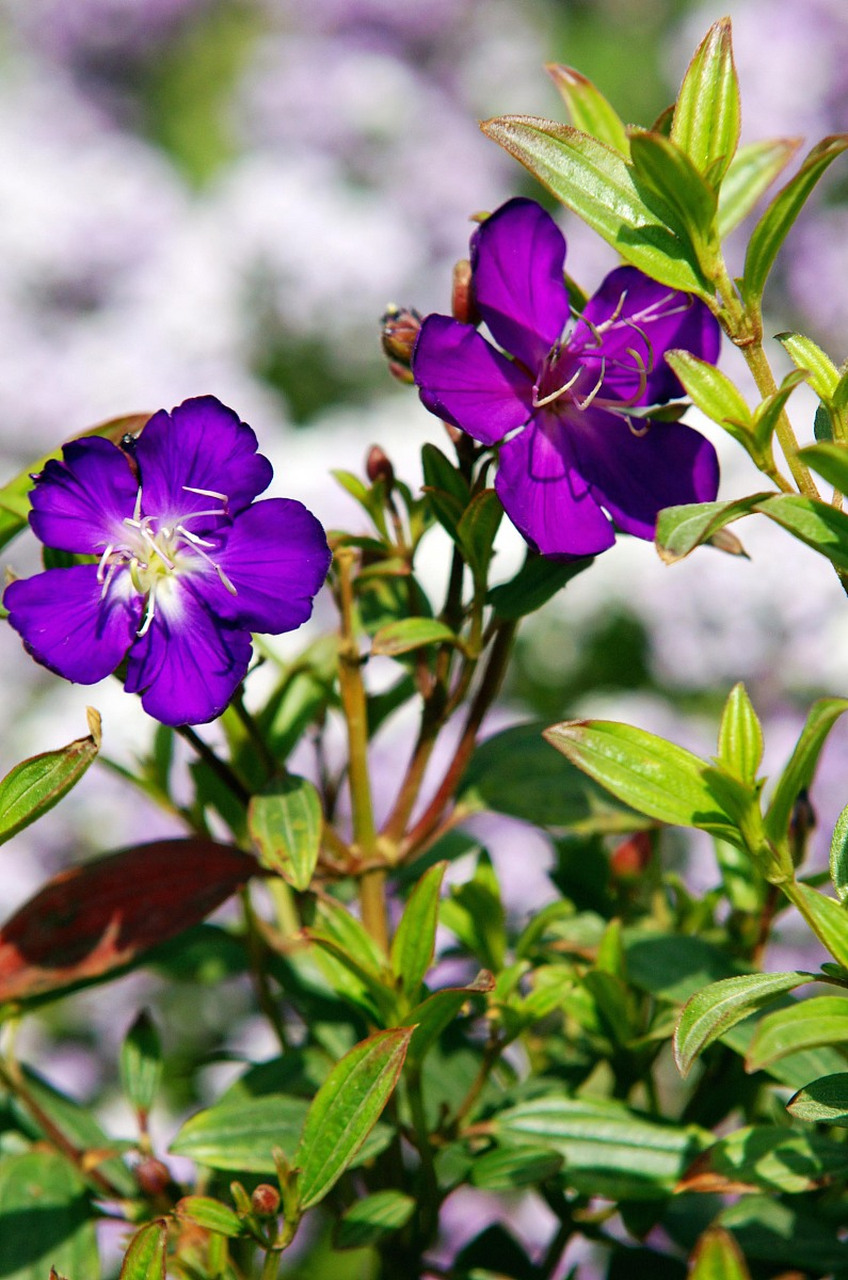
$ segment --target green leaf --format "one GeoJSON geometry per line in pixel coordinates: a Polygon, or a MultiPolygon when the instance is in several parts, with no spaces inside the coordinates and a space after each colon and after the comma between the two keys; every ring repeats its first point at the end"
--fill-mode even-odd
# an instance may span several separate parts
{"type": "Polygon", "coordinates": [[[730,18],[723,18],[712,26],[694,54],[684,77],[675,106],[670,137],[691,160],[697,171],[709,175],[717,186],[733,160],[739,140],[740,124],[739,86],[733,59],[730,18]]]}
{"type": "Polygon", "coordinates": [[[808,885],[800,883],[782,884],[783,891],[801,913],[814,933],[843,968],[848,968],[848,909],[843,904],[821,894],[808,885]]]}
{"type": "Polygon", "coordinates": [[[442,622],[431,618],[409,617],[388,624],[380,628],[374,636],[371,651],[373,655],[380,655],[393,657],[428,646],[446,644],[457,646],[461,645],[461,641],[452,629],[442,622]]]}
{"type": "Polygon", "coordinates": [[[786,332],[775,336],[782,343],[797,369],[806,371],[809,383],[820,399],[826,402],[831,400],[839,380],[839,372],[829,356],[814,342],[804,335],[786,332]]]}
{"type": "Polygon", "coordinates": [[[259,794],[252,797],[248,807],[248,825],[251,837],[258,848],[261,864],[278,873],[298,890],[304,891],[309,887],[319,856],[323,824],[321,801],[316,788],[308,779],[288,774],[284,779],[274,781],[259,794]]]}
{"type": "Polygon", "coordinates": [[[196,1224],[205,1230],[231,1238],[236,1238],[246,1233],[246,1227],[235,1211],[228,1206],[213,1198],[191,1194],[179,1200],[174,1211],[178,1219],[196,1224]]]}
{"type": "Polygon", "coordinates": [[[714,295],[691,246],[683,241],[650,210],[639,194],[625,159],[616,150],[572,127],[536,117],[503,116],[482,123],[483,131],[523,164],[550,191],[617,250],[624,259],[663,284],[710,298],[714,295]]]}
{"type": "Polygon", "coordinates": [[[385,515],[382,486],[376,485],[369,487],[356,474],[340,469],[331,469],[330,473],[344,490],[358,503],[369,516],[378,532],[383,538],[388,539],[388,529],[385,515]]]}
{"type": "Polygon", "coordinates": [[[801,791],[809,787],[813,779],[820,754],[826,740],[837,720],[848,708],[848,700],[835,698],[817,700],[811,709],[788,762],[777,784],[765,816],[764,825],[767,836],[775,842],[785,841],[794,806],[801,791]]]}
{"type": "Polygon", "coordinates": [[[162,1057],[160,1039],[149,1011],[141,1010],[123,1041],[120,1057],[120,1073],[124,1092],[136,1111],[146,1116],[157,1095],[162,1073],[162,1057]]]}
{"type": "Polygon", "coordinates": [[[38,755],[15,766],[0,782],[0,843],[4,842],[33,822],[55,805],[81,778],[97,755],[101,742],[100,716],[92,707],[87,712],[90,736],[72,742],[63,748],[38,755]]]}
{"type": "Polygon", "coordinates": [[[539,1184],[552,1178],[560,1171],[563,1163],[563,1154],[541,1146],[520,1146],[516,1147],[498,1147],[476,1158],[471,1167],[470,1182],[480,1189],[502,1192],[539,1184]]]}
{"type": "Polygon", "coordinates": [[[781,995],[815,979],[812,975],[798,971],[772,974],[748,974],[723,979],[695,992],[683,1007],[674,1035],[674,1055],[679,1071],[685,1076],[698,1055],[730,1028],[781,995]]]}
{"type": "Polygon", "coordinates": [[[421,985],[433,959],[441,885],[447,864],[441,861],[426,871],[411,893],[392,941],[391,960],[393,972],[408,1000],[413,1001],[417,998],[421,985]]]}
{"type": "Polygon", "coordinates": [[[718,757],[723,768],[748,786],[756,782],[758,769],[762,760],[764,742],[760,723],[743,684],[737,683],[731,691],[725,704],[720,725],[718,743],[718,757]]]}
{"type": "Polygon", "coordinates": [[[843,1072],[825,1076],[811,1082],[793,1096],[787,1104],[787,1110],[796,1118],[810,1123],[834,1125],[838,1127],[848,1128],[848,1073],[843,1072]]]}
{"type": "Polygon", "coordinates": [[[800,168],[772,200],[754,229],[747,250],[741,288],[748,305],[759,304],[771,268],[787,234],[818,181],[828,167],[848,146],[848,135],[839,134],[824,139],[811,150],[800,168]]]}
{"type": "Polygon", "coordinates": [[[546,70],[551,77],[567,108],[573,125],[580,131],[597,139],[618,151],[625,157],[629,154],[629,145],[625,126],[618,114],[598,88],[576,69],[565,65],[552,63],[546,65],[546,70]]]}
{"type": "Polygon", "coordinates": [[[757,1071],[786,1055],[802,1049],[830,1045],[844,1045],[848,1040],[848,998],[841,996],[818,996],[801,1001],[763,1017],[757,1026],[746,1060],[746,1070],[757,1071]]]}
{"type": "Polygon", "coordinates": [[[848,804],[841,812],[834,828],[831,843],[829,864],[831,879],[840,902],[845,903],[848,898],[848,804]]]}
{"type": "Polygon", "coordinates": [[[760,504],[759,509],[771,519],[830,560],[839,569],[848,571],[848,515],[823,502],[794,495],[779,494],[760,504]]]}
{"type": "Polygon", "coordinates": [[[100,1273],[94,1223],[96,1215],[90,1203],[84,1182],[68,1160],[51,1151],[45,1150],[1,1156],[0,1161],[0,1274],[4,1280],[45,1280],[51,1266],[64,1275],[96,1280],[100,1273]]]}
{"type": "Polygon", "coordinates": [[[492,606],[499,618],[516,619],[526,616],[541,607],[571,580],[594,563],[594,557],[584,557],[573,561],[559,562],[528,551],[525,561],[518,573],[510,581],[491,588],[486,597],[486,603],[492,606]]]}
{"type": "Polygon", "coordinates": [[[572,1189],[610,1198],[654,1199],[666,1197],[695,1157],[711,1143],[712,1135],[694,1126],[667,1126],[652,1122],[619,1103],[597,1099],[567,1098],[559,1094],[538,1097],[500,1112],[489,1122],[493,1133],[501,1142],[511,1139],[525,1145],[531,1139],[562,1154],[565,1162],[563,1180],[572,1189]]]}
{"type": "Polygon", "coordinates": [[[747,144],[739,148],[722,182],[718,206],[718,232],[722,240],[751,212],[761,197],[786,166],[799,146],[800,139],[765,140],[747,144]]]}
{"type": "MultiPolygon", "coordinates": [[[[746,1196],[722,1211],[717,1221],[731,1232],[748,1260],[775,1264],[779,1270],[796,1269],[803,1273],[820,1275],[843,1271],[845,1263],[845,1245],[835,1229],[820,1213],[803,1213],[770,1194],[761,1196],[746,1196]]],[[[768,1267],[768,1273],[773,1273],[773,1267],[768,1267]]]]}
{"type": "Polygon", "coordinates": [[[473,983],[466,987],[454,988],[443,988],[428,997],[408,1013],[409,1024],[415,1024],[408,1055],[410,1066],[418,1066],[441,1034],[454,1020],[473,997],[487,994],[494,989],[495,983],[492,974],[483,969],[473,983]]]}
{"type": "Polygon", "coordinates": [[[293,1162],[301,1171],[299,1185],[300,1204],[304,1210],[323,1199],[351,1162],[376,1122],[396,1084],[404,1061],[413,1028],[402,1028],[379,1033],[358,1044],[337,1063],[311,1103],[293,1162]]]}
{"type": "Polygon", "coordinates": [[[580,834],[630,832],[649,825],[641,815],[614,800],[575,766],[551,749],[542,736],[543,726],[540,722],[514,726],[485,740],[473,755],[459,788],[458,796],[463,806],[488,809],[532,822],[540,826],[569,829],[580,834]]]}
{"type": "Polygon", "coordinates": [[[451,886],[450,895],[440,902],[440,921],[454,933],[463,945],[476,956],[487,969],[497,972],[503,967],[507,943],[505,924],[505,910],[501,900],[499,884],[488,854],[483,850],[478,858],[474,876],[463,885],[451,886]]]}
{"type": "Polygon", "coordinates": [[[346,1210],[337,1225],[334,1234],[334,1244],[337,1249],[361,1248],[378,1244],[391,1234],[402,1228],[412,1216],[416,1203],[413,1197],[399,1191],[389,1189],[380,1191],[356,1201],[346,1210]]]}
{"type": "Polygon", "coordinates": [[[738,833],[732,820],[718,802],[714,786],[704,763],[685,749],[638,728],[609,721],[572,721],[553,726],[545,731],[545,738],[578,767],[624,802],[655,820],[674,825],[695,826],[738,842],[738,833]]]}
{"type": "Polygon", "coordinates": [[[665,563],[676,563],[727,525],[750,514],[762,513],[827,558],[839,569],[848,571],[848,515],[823,502],[793,494],[775,494],[765,492],[727,503],[716,502],[666,508],[658,517],[656,539],[658,553],[665,563]]]}
{"type": "Polygon", "coordinates": [[[126,1252],[120,1274],[119,1280],[165,1280],[166,1272],[166,1258],[168,1227],[166,1222],[160,1219],[144,1226],[134,1235],[126,1252]]]}
{"type": "Polygon", "coordinates": [[[848,445],[835,442],[821,442],[797,451],[799,459],[829,482],[838,491],[844,493],[848,492],[848,445]]]}
{"type": "Polygon", "coordinates": [[[659,513],[655,538],[658,554],[665,563],[672,564],[686,557],[697,547],[707,542],[727,525],[760,509],[759,504],[772,496],[768,491],[728,502],[715,502],[685,505],[666,508],[659,513]]]}
{"type": "Polygon", "coordinates": [[[711,275],[717,261],[718,247],[715,225],[717,209],[717,195],[687,154],[672,140],[648,131],[631,129],[629,133],[633,176],[636,187],[645,202],[669,225],[676,229],[682,242],[689,243],[707,278],[711,275]]]}
{"type": "Polygon", "coordinates": [[[259,1097],[217,1104],[190,1117],[179,1131],[170,1148],[175,1154],[187,1156],[199,1163],[213,1168],[259,1174],[273,1174],[276,1169],[272,1153],[275,1146],[290,1154],[297,1145],[309,1106],[304,1099],[282,1094],[266,1094],[259,1097]]]}
{"type": "Polygon", "coordinates": [[[752,415],[743,397],[729,378],[713,365],[682,349],[666,351],[666,360],[682,384],[687,395],[696,407],[714,422],[726,427],[737,428],[732,434],[745,436],[752,427],[752,415]]]}
{"type": "Polygon", "coordinates": [[[322,896],[316,903],[314,924],[310,932],[312,936],[321,936],[332,941],[355,960],[360,967],[378,981],[387,968],[387,958],[380,948],[357,918],[352,915],[340,902],[330,896],[322,896]]]}
{"type": "Polygon", "coordinates": [[[689,1275],[689,1280],[751,1280],[743,1255],[732,1235],[721,1227],[712,1226],[701,1235],[692,1254],[692,1265],[689,1275]]]}
{"type": "Polygon", "coordinates": [[[436,446],[426,442],[421,453],[425,492],[436,517],[452,538],[456,537],[457,527],[470,499],[470,487],[462,472],[436,446]]]}
{"type": "Polygon", "coordinates": [[[793,1194],[809,1191],[848,1172],[848,1147],[815,1134],[789,1130],[785,1127],[759,1125],[742,1127],[719,1141],[699,1158],[680,1183],[678,1191],[731,1192],[747,1189],[793,1194]]]}
{"type": "Polygon", "coordinates": [[[473,576],[476,591],[483,591],[486,587],[488,571],[493,552],[493,545],[503,514],[503,507],[494,489],[485,489],[474,496],[462,516],[457,529],[457,541],[463,552],[473,576]]]}
{"type": "Polygon", "coordinates": [[[765,398],[755,409],[753,425],[754,448],[748,450],[759,465],[771,459],[771,440],[782,412],[793,390],[806,380],[804,372],[800,370],[792,370],[785,376],[777,390],[765,398]]]}

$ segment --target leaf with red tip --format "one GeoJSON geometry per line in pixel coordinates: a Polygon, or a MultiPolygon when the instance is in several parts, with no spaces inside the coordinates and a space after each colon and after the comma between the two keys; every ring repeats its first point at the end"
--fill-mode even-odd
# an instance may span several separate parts
{"type": "Polygon", "coordinates": [[[90,861],[56,875],[0,929],[0,1002],[46,996],[73,985],[102,979],[113,972],[138,962],[150,949],[199,923],[259,869],[254,859],[236,848],[201,839],[172,839],[137,846],[90,861]]]}

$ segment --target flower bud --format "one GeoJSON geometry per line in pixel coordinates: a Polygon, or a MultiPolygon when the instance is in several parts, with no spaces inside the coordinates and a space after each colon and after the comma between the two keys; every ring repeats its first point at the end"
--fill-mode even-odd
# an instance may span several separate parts
{"type": "Polygon", "coordinates": [[[277,1214],[280,1206],[280,1194],[271,1184],[258,1184],[251,1194],[251,1208],[258,1217],[269,1217],[277,1214]]]}
{"type": "Polygon", "coordinates": [[[462,323],[478,325],[481,319],[479,315],[473,295],[472,284],[472,270],[470,260],[466,259],[461,259],[454,265],[452,283],[452,299],[451,308],[453,317],[462,323]]]}
{"type": "Polygon", "coordinates": [[[652,840],[651,833],[647,831],[639,831],[620,843],[612,853],[610,861],[611,873],[616,880],[623,882],[632,882],[639,878],[648,868],[652,855],[652,840]]]}
{"type": "Polygon", "coordinates": [[[157,1198],[165,1193],[171,1181],[170,1170],[163,1162],[151,1156],[145,1156],[135,1168],[135,1176],[140,1189],[146,1197],[157,1198]]]}
{"type": "Polygon", "coordinates": [[[381,342],[383,350],[391,363],[407,370],[410,368],[413,350],[420,330],[422,318],[418,312],[409,308],[399,308],[394,305],[390,305],[381,319],[381,342]]]}
{"type": "Polygon", "coordinates": [[[369,451],[366,461],[366,474],[372,484],[381,479],[384,483],[388,494],[391,490],[394,483],[395,475],[393,466],[389,458],[380,446],[374,444],[369,451]]]}

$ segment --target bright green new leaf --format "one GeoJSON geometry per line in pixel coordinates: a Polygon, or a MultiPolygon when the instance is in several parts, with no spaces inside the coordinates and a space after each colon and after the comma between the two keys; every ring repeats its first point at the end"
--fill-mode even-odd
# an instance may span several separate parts
{"type": "Polygon", "coordinates": [[[742,1252],[731,1234],[719,1226],[712,1226],[699,1237],[692,1255],[692,1265],[689,1275],[689,1280],[750,1280],[750,1275],[742,1252]]]}
{"type": "Polygon", "coordinates": [[[740,106],[739,87],[733,58],[730,18],[723,18],[712,26],[694,54],[683,80],[676,102],[671,130],[671,138],[688,156],[697,170],[708,175],[717,187],[732,161],[738,144],[740,128],[740,106]]]}
{"type": "Polygon", "coordinates": [[[577,70],[569,66],[551,63],[546,65],[546,70],[551,77],[567,108],[573,125],[580,131],[597,139],[618,151],[626,158],[629,153],[629,144],[625,125],[618,114],[598,88],[577,70]]]}
{"type": "Polygon", "coordinates": [[[848,907],[820,893],[808,885],[799,882],[782,885],[783,891],[798,909],[816,936],[830,952],[836,962],[848,970],[848,907]]]}
{"type": "Polygon", "coordinates": [[[518,160],[556,196],[619,252],[624,259],[663,284],[711,298],[714,293],[693,251],[649,209],[637,191],[631,171],[620,152],[570,126],[540,118],[507,116],[483,122],[482,130],[518,160]]]}
{"type": "Polygon", "coordinates": [[[358,1044],[336,1064],[310,1105],[300,1142],[293,1158],[293,1164],[300,1169],[299,1192],[301,1209],[306,1209],[322,1200],[352,1161],[379,1117],[397,1082],[412,1034],[412,1028],[406,1027],[379,1033],[358,1044]]]}
{"type": "Polygon", "coordinates": [[[765,816],[765,832],[775,843],[785,841],[793,808],[800,792],[811,784],[821,751],[828,736],[838,719],[848,708],[848,700],[836,698],[818,700],[811,709],[788,762],[777,784],[765,816]]]}
{"type": "Polygon", "coordinates": [[[187,1156],[198,1163],[212,1168],[258,1174],[274,1174],[276,1167],[272,1156],[275,1146],[291,1154],[298,1142],[309,1105],[304,1099],[283,1094],[266,1094],[262,1096],[217,1104],[190,1117],[181,1128],[170,1148],[175,1154],[187,1156]]]}
{"type": "Polygon", "coordinates": [[[814,342],[804,335],[786,332],[775,336],[782,343],[797,369],[806,371],[808,382],[820,399],[826,402],[831,400],[839,379],[839,372],[830,357],[814,342]]]}
{"type": "Polygon", "coordinates": [[[756,782],[757,774],[762,758],[764,745],[761,725],[743,683],[737,683],[731,691],[723,709],[718,738],[718,758],[723,768],[745,784],[752,785],[756,782]]]}
{"type": "MultiPolygon", "coordinates": [[[[827,1045],[843,1045],[848,1042],[848,998],[841,996],[818,996],[801,1001],[763,1017],[757,1027],[747,1055],[746,1069],[752,1071],[759,1070],[786,1055],[804,1048],[811,1048],[827,1045]]],[[[848,930],[848,916],[846,916],[846,930],[848,930]]]]}
{"type": "Polygon", "coordinates": [[[408,1000],[413,1001],[417,998],[421,985],[433,959],[441,885],[447,866],[447,862],[439,862],[426,871],[411,893],[392,941],[391,952],[392,970],[408,1000]]]}
{"type": "Polygon", "coordinates": [[[444,644],[461,645],[459,637],[445,624],[433,618],[409,617],[390,623],[380,628],[374,636],[371,651],[373,655],[396,656],[425,647],[444,644]]]}
{"type": "Polygon", "coordinates": [[[361,1248],[377,1244],[404,1226],[413,1214],[416,1203],[413,1197],[396,1190],[388,1189],[372,1194],[354,1202],[344,1213],[338,1222],[334,1234],[334,1244],[337,1249],[361,1248]]]}
{"type": "Polygon", "coordinates": [[[739,837],[734,822],[718,802],[702,761],[684,749],[636,727],[609,721],[572,721],[553,726],[545,731],[545,738],[574,764],[624,802],[655,820],[674,825],[700,827],[738,843],[739,837]]]}
{"type": "Polygon", "coordinates": [[[799,459],[833,485],[835,489],[844,494],[848,493],[848,445],[835,442],[821,442],[798,451],[799,459]]]}
{"type": "Polygon", "coordinates": [[[824,139],[811,150],[800,168],[772,200],[754,229],[747,250],[741,288],[748,305],[756,305],[760,301],[768,276],[785,238],[813,189],[830,164],[848,147],[848,134],[839,134],[824,139]]]}
{"type": "Polygon", "coordinates": [[[757,508],[796,537],[829,559],[837,569],[848,571],[848,515],[823,502],[792,494],[780,494],[770,498],[757,508]]]}
{"type": "Polygon", "coordinates": [[[836,1073],[818,1079],[809,1083],[792,1097],[787,1105],[787,1110],[798,1119],[812,1123],[834,1125],[838,1127],[848,1128],[848,1073],[836,1073]]]}
{"type": "Polygon", "coordinates": [[[675,1032],[673,1044],[675,1060],[682,1075],[686,1075],[699,1054],[734,1025],[787,992],[814,979],[812,975],[798,971],[772,974],[748,974],[723,979],[695,992],[683,1007],[675,1032]]]}
{"type": "Polygon", "coordinates": [[[439,1036],[473,998],[488,994],[493,990],[495,983],[492,974],[483,969],[473,983],[466,987],[440,989],[412,1009],[407,1016],[410,1025],[414,1024],[414,1032],[410,1043],[408,1055],[410,1066],[418,1066],[439,1036]]]}
{"type": "Polygon", "coordinates": [[[422,467],[426,494],[436,517],[453,539],[456,535],[457,527],[470,499],[469,484],[457,466],[453,463],[434,445],[427,443],[422,448],[422,467]]]}
{"type": "Polygon", "coordinates": [[[751,212],[761,197],[786,166],[800,145],[800,139],[776,139],[749,143],[740,147],[724,177],[719,195],[717,224],[719,235],[722,240],[751,212]]]}
{"type": "Polygon", "coordinates": [[[682,242],[689,244],[706,277],[712,278],[718,262],[718,245],[715,227],[717,208],[717,194],[686,153],[673,140],[649,131],[630,129],[631,170],[636,187],[646,204],[668,225],[676,230],[682,242]]]}
{"type": "Polygon", "coordinates": [[[37,755],[15,766],[0,782],[0,844],[8,840],[54,806],[81,778],[97,755],[101,744],[100,715],[92,708],[87,708],[87,715],[90,732],[89,736],[72,742],[63,748],[37,755]]]}
{"type": "Polygon", "coordinates": [[[378,980],[386,968],[386,956],[361,923],[337,900],[328,895],[317,900],[314,923],[310,932],[314,935],[320,935],[336,943],[339,948],[347,952],[361,967],[378,980]]]}
{"type": "Polygon", "coordinates": [[[773,495],[766,492],[727,502],[714,502],[671,507],[662,510],[658,518],[655,538],[657,551],[663,561],[668,564],[673,564],[689,555],[695,548],[706,543],[729,524],[759,510],[759,504],[773,495]]]}
{"type": "Polygon", "coordinates": [[[834,828],[831,843],[829,864],[831,879],[839,900],[844,903],[848,900],[848,804],[841,812],[834,828]]]}
{"type": "Polygon", "coordinates": [[[728,377],[713,365],[684,350],[671,350],[666,352],[665,359],[681,382],[687,395],[696,407],[714,422],[725,427],[736,428],[731,434],[744,436],[750,431],[752,424],[752,415],[742,395],[728,377]]]}
{"type": "Polygon", "coordinates": [[[457,541],[464,554],[474,580],[476,592],[486,588],[488,570],[493,553],[493,545],[503,514],[503,507],[494,489],[485,489],[474,496],[457,526],[457,541]]]}
{"type": "Polygon", "coordinates": [[[754,413],[753,428],[754,448],[750,450],[752,457],[759,463],[772,460],[771,441],[781,414],[793,390],[807,380],[804,371],[796,369],[788,373],[782,380],[777,390],[765,398],[756,408],[754,413]]]}
{"type": "Polygon", "coordinates": [[[278,873],[298,890],[303,891],[309,887],[319,856],[323,825],[321,800],[314,785],[306,779],[292,774],[274,781],[261,793],[252,797],[248,809],[248,827],[263,865],[278,873]]]}
{"type": "Polygon", "coordinates": [[[161,1045],[157,1031],[149,1011],[142,1009],[130,1028],[121,1046],[120,1063],[120,1073],[124,1091],[133,1108],[143,1116],[147,1115],[157,1095],[162,1073],[162,1058],[161,1045]]]}
{"type": "Polygon", "coordinates": [[[168,1226],[164,1220],[159,1219],[144,1226],[134,1235],[125,1255],[120,1274],[119,1280],[165,1280],[168,1226]]]}
{"type": "Polygon", "coordinates": [[[246,1226],[233,1209],[217,1200],[206,1196],[190,1195],[179,1200],[174,1211],[177,1219],[194,1223],[205,1230],[230,1238],[236,1238],[246,1233],[246,1226]]]}

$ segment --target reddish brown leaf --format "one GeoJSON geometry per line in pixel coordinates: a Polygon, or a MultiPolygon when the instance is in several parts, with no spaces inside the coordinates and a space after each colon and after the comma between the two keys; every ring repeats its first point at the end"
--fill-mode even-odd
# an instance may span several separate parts
{"type": "Polygon", "coordinates": [[[259,870],[256,860],[236,848],[201,839],[174,839],[139,845],[64,871],[51,880],[0,929],[0,1002],[40,996],[85,981],[99,978],[136,960],[140,955],[200,922],[259,870]]]}

